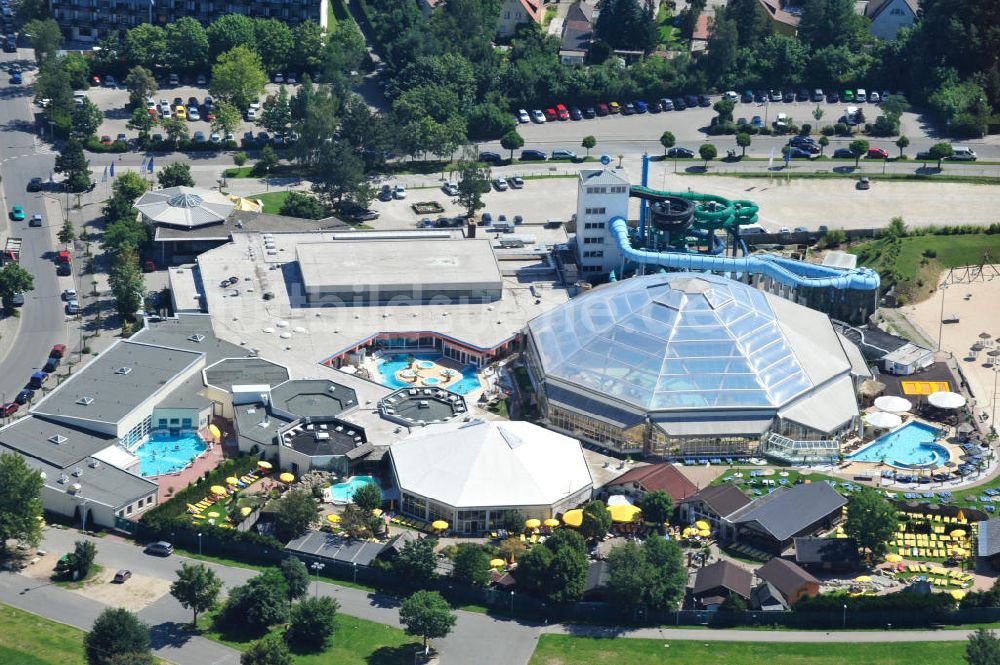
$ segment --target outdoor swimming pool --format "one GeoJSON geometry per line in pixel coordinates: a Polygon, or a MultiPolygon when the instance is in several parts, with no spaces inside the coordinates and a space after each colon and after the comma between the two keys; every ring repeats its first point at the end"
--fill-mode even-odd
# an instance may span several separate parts
{"type": "MultiPolygon", "coordinates": [[[[401,381],[396,377],[396,373],[408,368],[407,354],[396,354],[376,360],[376,364],[381,384],[394,389],[412,387],[413,383],[401,381]]],[[[471,364],[461,368],[462,379],[446,388],[451,391],[463,395],[482,388],[478,377],[478,369],[475,365],[471,364]]],[[[444,357],[439,354],[415,354],[411,356],[417,360],[417,367],[424,369],[432,367],[435,362],[440,360],[444,357]]],[[[424,379],[424,385],[433,385],[427,383],[424,379]]]]}
{"type": "Polygon", "coordinates": [[[145,477],[172,473],[183,468],[207,449],[207,445],[195,431],[182,431],[177,434],[172,434],[168,431],[152,432],[148,441],[143,443],[133,452],[140,459],[140,474],[145,477]]]}
{"type": "Polygon", "coordinates": [[[353,496],[354,492],[362,485],[371,484],[378,486],[375,480],[372,476],[364,475],[366,476],[355,476],[351,477],[345,482],[331,485],[329,489],[332,503],[344,504],[348,503],[353,496]]]}
{"type": "Polygon", "coordinates": [[[910,422],[880,437],[867,446],[846,458],[852,461],[879,462],[901,467],[931,467],[944,465],[951,458],[948,450],[942,445],[935,443],[935,437],[941,432],[936,428],[919,422],[910,422]]]}

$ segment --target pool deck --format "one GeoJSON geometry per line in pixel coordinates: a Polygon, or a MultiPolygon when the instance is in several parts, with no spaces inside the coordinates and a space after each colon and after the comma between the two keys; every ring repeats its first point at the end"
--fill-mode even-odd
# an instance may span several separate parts
{"type": "Polygon", "coordinates": [[[232,438],[232,428],[227,421],[213,418],[213,422],[223,434],[223,445],[209,445],[208,449],[196,459],[193,464],[177,472],[146,478],[158,485],[160,489],[159,502],[167,499],[166,490],[172,486],[174,493],[194,482],[207,472],[212,470],[226,458],[238,454],[235,438],[232,438]]]}
{"type": "MultiPolygon", "coordinates": [[[[386,386],[393,391],[408,387],[423,387],[442,388],[446,389],[466,378],[462,373],[462,365],[456,361],[442,356],[434,361],[434,366],[430,368],[419,368],[420,359],[411,368],[415,373],[415,377],[412,381],[400,375],[403,370],[395,373],[395,379],[403,385],[399,387],[386,386]],[[422,379],[428,377],[438,378],[441,382],[428,386],[422,383],[422,379]],[[442,373],[446,368],[456,372],[455,376],[447,380],[442,373]]],[[[481,387],[469,391],[463,395],[469,404],[473,403],[483,391],[483,377],[481,371],[477,375],[481,387]]],[[[381,377],[377,361],[369,355],[365,360],[365,365],[372,377],[381,377]]],[[[399,354],[387,351],[383,353],[382,358],[389,358],[399,354]]],[[[419,352],[415,355],[420,355],[424,352],[419,352]]]]}

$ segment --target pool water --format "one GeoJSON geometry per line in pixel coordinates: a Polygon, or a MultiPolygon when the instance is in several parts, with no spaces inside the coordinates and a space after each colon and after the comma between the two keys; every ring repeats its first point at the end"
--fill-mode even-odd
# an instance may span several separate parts
{"type": "Polygon", "coordinates": [[[371,484],[378,486],[373,476],[366,475],[362,476],[353,476],[343,483],[332,484],[329,489],[332,503],[347,504],[353,496],[354,492],[362,485],[371,484]]]}
{"type": "MultiPolygon", "coordinates": [[[[408,367],[407,354],[397,354],[377,360],[376,365],[379,376],[379,382],[383,385],[395,389],[409,387],[414,387],[412,383],[401,381],[396,377],[396,373],[408,367]]],[[[462,378],[446,388],[451,391],[463,395],[482,387],[478,377],[478,368],[473,364],[469,364],[461,369],[462,378]]],[[[442,359],[442,354],[414,354],[418,367],[430,367],[432,363],[442,359]],[[428,363],[424,365],[421,361],[428,363]]]]}
{"type": "Polygon", "coordinates": [[[145,477],[172,473],[185,467],[206,450],[208,446],[195,431],[182,431],[176,434],[168,432],[153,432],[148,440],[140,445],[133,453],[140,459],[140,474],[145,477]]]}
{"type": "Polygon", "coordinates": [[[847,457],[850,461],[883,462],[892,465],[907,467],[920,467],[941,466],[951,458],[946,448],[935,442],[935,437],[940,433],[938,429],[922,423],[910,422],[880,437],[866,447],[847,457]]]}

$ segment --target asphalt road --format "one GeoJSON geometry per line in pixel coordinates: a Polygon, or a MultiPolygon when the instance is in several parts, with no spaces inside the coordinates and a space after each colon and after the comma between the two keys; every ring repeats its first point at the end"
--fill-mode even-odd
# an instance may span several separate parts
{"type": "Polygon", "coordinates": [[[0,172],[2,176],[0,206],[3,213],[3,240],[11,236],[23,238],[21,265],[35,276],[34,290],[26,295],[16,337],[3,339],[0,348],[0,397],[10,402],[26,384],[31,374],[44,366],[52,345],[67,342],[67,326],[60,297],[61,290],[72,285],[72,277],[57,277],[53,260],[56,233],[62,223],[59,201],[42,193],[30,193],[25,190],[31,177],[42,177],[47,180],[54,163],[54,156],[44,144],[35,141],[33,95],[30,85],[12,85],[8,83],[7,66],[16,61],[27,71],[35,67],[28,50],[23,49],[17,54],[3,54],[0,59],[5,71],[0,74],[0,124],[3,134],[0,144],[0,172]],[[28,219],[36,212],[43,213],[43,228],[29,228],[26,221],[17,222],[10,220],[9,211],[15,205],[23,206],[28,219]]]}

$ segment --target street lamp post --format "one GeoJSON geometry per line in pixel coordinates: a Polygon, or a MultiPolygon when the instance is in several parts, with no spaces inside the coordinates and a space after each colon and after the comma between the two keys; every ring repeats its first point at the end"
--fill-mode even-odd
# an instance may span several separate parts
{"type": "Polygon", "coordinates": [[[945,292],[948,287],[948,284],[941,284],[939,288],[941,292],[941,303],[939,321],[939,330],[937,344],[937,351],[941,351],[941,345],[943,330],[943,316],[945,301],[945,292]]]}
{"type": "Polygon", "coordinates": [[[352,562],[353,570],[353,582],[356,586],[357,582],[357,562],[352,562]]]}
{"type": "Polygon", "coordinates": [[[510,596],[510,611],[513,616],[514,610],[514,599],[515,591],[511,589],[510,596]]]}
{"type": "Polygon", "coordinates": [[[318,562],[314,562],[310,565],[315,572],[316,576],[316,582],[314,596],[318,598],[319,573],[325,566],[325,564],[318,562]]]}
{"type": "Polygon", "coordinates": [[[202,556],[202,533],[198,531],[197,535],[199,544],[199,556],[202,556]]]}
{"type": "Polygon", "coordinates": [[[844,603],[843,608],[842,629],[846,629],[846,617],[847,607],[849,607],[845,604],[844,603]]]}

